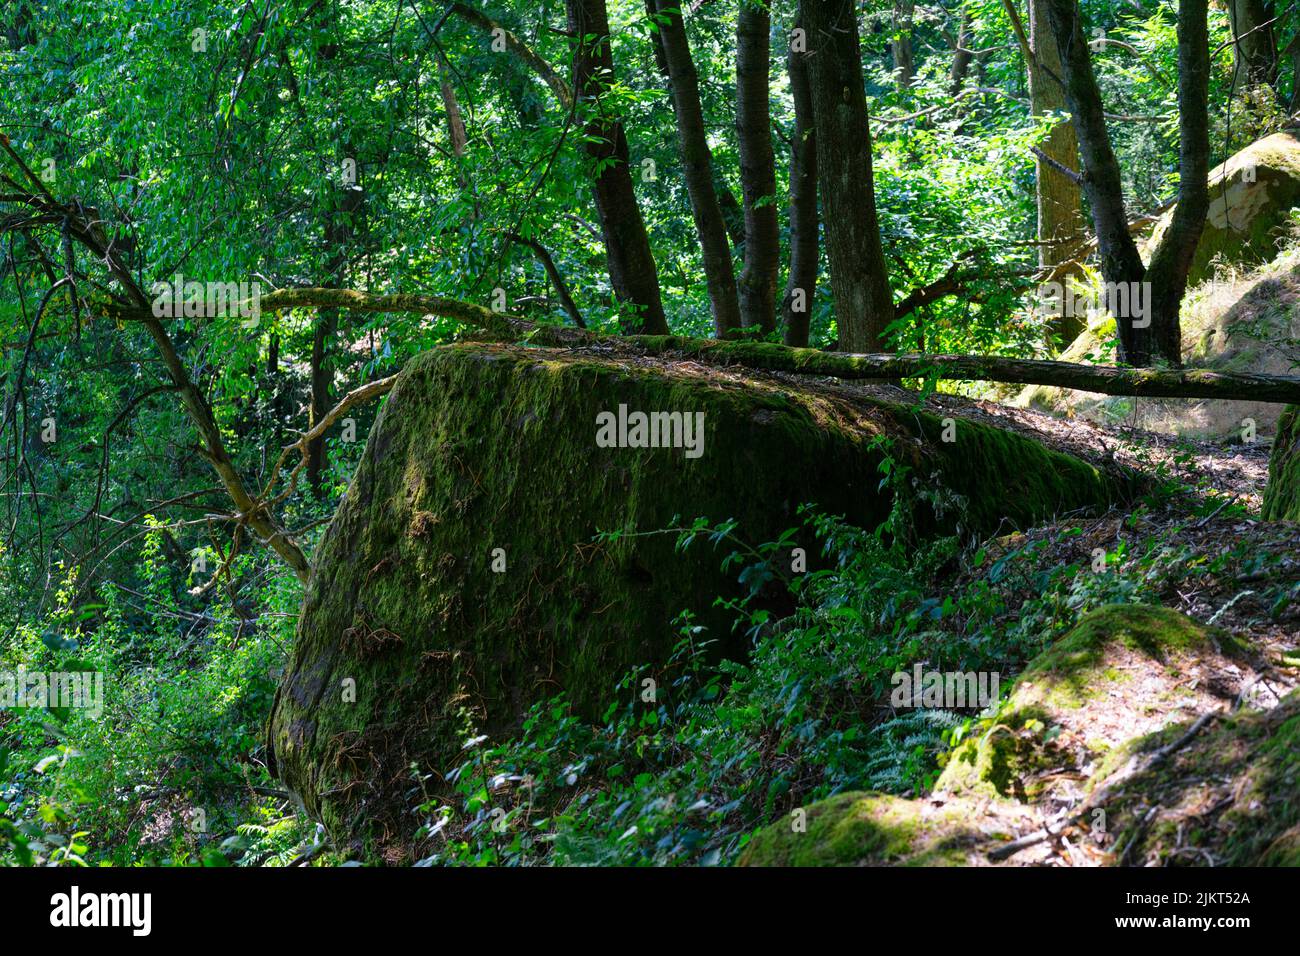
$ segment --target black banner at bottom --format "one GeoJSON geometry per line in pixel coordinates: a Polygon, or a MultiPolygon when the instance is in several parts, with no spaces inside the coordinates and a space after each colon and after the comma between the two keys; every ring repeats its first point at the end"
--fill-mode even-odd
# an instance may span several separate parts
{"type": "Polygon", "coordinates": [[[718,935],[720,940],[765,939],[785,921],[806,941],[824,934],[828,941],[888,927],[939,934],[975,929],[1030,931],[1039,929],[1081,940],[1155,932],[1200,933],[1228,944],[1236,933],[1293,928],[1297,893],[1296,870],[1156,869],[1070,870],[1061,869],[761,870],[524,870],[311,868],[297,869],[112,869],[0,869],[0,905],[7,942],[38,936],[112,939],[117,945],[194,942],[214,934],[263,942],[343,944],[353,940],[374,945],[377,933],[426,927],[437,937],[473,928],[508,946],[526,945],[573,931],[633,933],[645,940],[691,927],[691,937],[718,935]]]}

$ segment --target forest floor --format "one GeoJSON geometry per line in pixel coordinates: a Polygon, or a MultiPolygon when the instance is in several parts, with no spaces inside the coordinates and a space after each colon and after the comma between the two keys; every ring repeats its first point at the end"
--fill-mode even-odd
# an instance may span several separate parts
{"type": "MultiPolygon", "coordinates": [[[[1109,428],[1081,419],[1063,419],[998,404],[936,395],[927,404],[972,418],[987,417],[1030,433],[1059,450],[1132,468],[1180,490],[1154,505],[1114,511],[1086,519],[1067,519],[995,540],[1002,552],[1038,544],[1034,562],[1044,568],[1086,562],[1100,551],[1138,556],[1157,550],[1170,558],[1163,570],[1157,557],[1152,574],[1171,570],[1160,591],[1160,603],[1201,623],[1225,629],[1242,647],[1219,645],[1170,666],[1152,667],[1140,652],[1112,647],[1106,651],[1107,672],[1124,674],[1123,684],[1087,699],[1077,714],[1057,709],[1053,755],[1074,751],[1076,758],[1058,757],[1028,772],[1018,784],[1034,795],[1029,801],[970,800],[968,795],[931,794],[923,813],[974,824],[997,846],[1016,838],[1028,844],[1007,860],[1014,865],[1092,866],[1223,862],[1243,830],[1242,815],[1267,811],[1252,761],[1259,755],[1242,742],[1255,730],[1221,732],[1211,741],[1196,742],[1197,728],[1214,718],[1234,728],[1253,725],[1232,718],[1246,713],[1281,726],[1297,707],[1287,696],[1300,685],[1300,605],[1294,600],[1300,576],[1300,526],[1255,519],[1268,475],[1269,441],[1219,443],[1189,440],[1128,428],[1109,428]],[[1110,777],[1090,749],[1103,739],[1120,752],[1142,740],[1191,723],[1186,737],[1165,744],[1173,755],[1158,782],[1138,776],[1136,798],[1123,792],[1131,783],[1121,780],[1111,807],[1138,802],[1141,821],[1108,845],[1090,838],[1089,821],[1076,819],[1081,808],[1097,803],[1097,789],[1111,787],[1123,772],[1110,777]]],[[[992,862],[988,840],[975,840],[965,863],[992,862]]],[[[1271,853],[1294,853],[1294,828],[1273,843],[1271,853]]]]}
{"type": "MultiPolygon", "coordinates": [[[[849,819],[870,835],[851,859],[859,863],[1078,866],[1295,863],[1300,837],[1295,804],[1300,697],[1291,694],[1300,684],[1300,525],[1257,519],[1268,472],[1269,441],[1211,443],[1051,416],[991,402],[937,394],[926,399],[927,410],[1016,428],[1059,450],[1102,464],[1131,468],[1153,480],[1154,490],[1131,506],[1088,517],[1070,516],[988,540],[986,561],[960,569],[942,588],[955,593],[995,579],[999,558],[1028,556],[1027,582],[1066,566],[1082,568],[1076,587],[1100,554],[1118,558],[1103,571],[1141,582],[1124,601],[1161,606],[1205,638],[1199,645],[1156,652],[1128,641],[1118,604],[1094,613],[1102,645],[1066,656],[1066,672],[1084,659],[1079,675],[1059,676],[1068,634],[1024,669],[1003,710],[976,723],[971,741],[975,769],[942,774],[934,790],[908,799],[849,792],[809,808],[824,818],[809,829],[841,832],[849,819]],[[1076,684],[1067,704],[1058,695],[1061,679],[1076,684]]],[[[756,838],[747,855],[749,863],[797,862],[799,850],[776,825],[756,838]]],[[[909,393],[887,386],[870,386],[879,397],[910,402],[909,393]]],[[[1027,603],[1036,596],[1030,582],[1020,596],[1027,603]]]]}

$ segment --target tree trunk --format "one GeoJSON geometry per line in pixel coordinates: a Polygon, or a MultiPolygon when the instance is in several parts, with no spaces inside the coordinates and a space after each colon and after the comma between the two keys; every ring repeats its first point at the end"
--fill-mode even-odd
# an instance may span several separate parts
{"type": "Polygon", "coordinates": [[[1233,35],[1236,39],[1234,46],[1234,81],[1238,91],[1247,85],[1270,85],[1277,79],[1278,57],[1273,20],[1274,16],[1274,4],[1265,0],[1229,0],[1228,4],[1233,35]]]}
{"type": "Polygon", "coordinates": [[[1208,210],[1209,143],[1208,136],[1208,81],[1209,59],[1207,23],[1208,0],[1180,0],[1178,15],[1180,152],[1180,200],[1171,225],[1153,254],[1149,271],[1142,263],[1127,220],[1119,166],[1110,143],[1098,85],[1094,74],[1077,0],[1045,0],[1051,28],[1061,53],[1067,101],[1074,119],[1085,174],[1083,188],[1092,209],[1106,290],[1119,332],[1121,360],[1135,366],[1149,365],[1155,354],[1176,366],[1181,364],[1180,306],[1191,262],[1208,210]],[[1146,303],[1143,309],[1132,308],[1134,300],[1146,303]]]}
{"type": "Polygon", "coordinates": [[[1188,275],[1204,226],[1209,206],[1210,151],[1208,105],[1209,52],[1207,18],[1208,0],[1180,0],[1178,15],[1178,60],[1179,78],[1178,107],[1180,127],[1180,178],[1179,199],[1169,227],[1152,255],[1146,278],[1151,288],[1153,344],[1157,352],[1172,364],[1181,365],[1180,304],[1186,289],[1188,275]]]}
{"type": "Polygon", "coordinates": [[[629,163],[629,149],[622,123],[603,114],[602,96],[612,83],[613,67],[608,19],[604,0],[566,0],[569,32],[577,44],[574,90],[578,99],[590,113],[586,128],[586,153],[598,171],[593,189],[604,240],[611,285],[617,300],[636,314],[624,323],[625,329],[663,335],[668,332],[656,267],[644,221],[636,201],[629,163]]]}
{"type": "Polygon", "coordinates": [[[900,91],[910,88],[914,80],[916,72],[912,39],[914,9],[915,5],[914,0],[895,0],[893,8],[892,22],[893,38],[890,45],[894,66],[895,81],[900,91]]]}
{"type": "Polygon", "coordinates": [[[448,133],[454,155],[458,160],[465,156],[467,145],[467,134],[458,102],[450,79],[449,72],[444,62],[439,58],[438,68],[439,72],[440,91],[447,119],[448,133]]]}
{"type": "MultiPolygon", "coordinates": [[[[328,356],[337,327],[338,311],[328,309],[319,311],[314,325],[310,363],[310,396],[309,425],[318,421],[330,407],[330,372],[327,366],[328,356]]],[[[322,492],[323,476],[328,464],[326,448],[323,435],[307,445],[307,476],[312,492],[319,498],[322,492]]]]}
{"type": "Polygon", "coordinates": [[[771,132],[769,96],[770,14],[766,7],[743,0],[738,14],[736,65],[737,99],[736,121],[745,219],[744,265],[739,284],[741,321],[743,325],[769,332],[775,328],[775,300],[780,251],[778,216],[775,201],[775,171],[771,132]]]}
{"type": "MultiPolygon", "coordinates": [[[[1060,170],[1060,165],[1078,173],[1079,165],[1078,141],[1072,122],[1066,121],[1057,124],[1042,145],[1036,168],[1037,237],[1039,244],[1039,265],[1046,270],[1072,258],[1086,234],[1080,185],[1060,170]]],[[[1031,59],[1026,63],[1032,110],[1035,115],[1067,112],[1067,103],[1061,80],[1063,73],[1060,53],[1047,21],[1044,0],[1029,0],[1031,59]]],[[[1069,315],[1064,307],[1065,297],[1046,285],[1041,291],[1055,300],[1047,303],[1047,311],[1052,317],[1048,324],[1049,341],[1067,347],[1084,328],[1083,317],[1069,315]]],[[[1062,283],[1078,270],[1053,277],[1062,283]]]]}
{"type": "MultiPolygon", "coordinates": [[[[344,140],[336,143],[335,166],[329,172],[334,185],[334,194],[324,227],[326,270],[324,286],[342,287],[350,257],[350,248],[364,196],[361,185],[361,168],[352,145],[344,140]]],[[[325,309],[318,314],[313,330],[309,382],[310,391],[309,424],[315,424],[332,405],[333,349],[339,322],[338,310],[325,309]]],[[[307,476],[311,491],[318,498],[322,496],[324,479],[328,467],[327,450],[323,436],[307,445],[307,476]]],[[[320,48],[319,55],[324,62],[333,61],[339,49],[335,43],[320,48]]]]}
{"type": "MultiPolygon", "coordinates": [[[[1143,280],[1145,269],[1129,227],[1123,194],[1120,168],[1109,138],[1100,92],[1092,67],[1089,47],[1076,0],[1042,0],[1060,55],[1066,101],[1072,115],[1084,171],[1083,189],[1092,211],[1104,280],[1113,287],[1130,289],[1143,280]]],[[[1132,365],[1149,365],[1152,353],[1150,329],[1130,315],[1115,315],[1120,341],[1120,359],[1132,365]]]]}
{"type": "Polygon", "coordinates": [[[809,75],[817,140],[818,186],[824,209],[826,247],[841,350],[857,352],[876,351],[883,347],[886,330],[893,317],[893,307],[874,200],[869,123],[865,97],[855,5],[847,0],[802,0],[800,7],[809,47],[809,75]]]}
{"type": "Polygon", "coordinates": [[[714,188],[720,205],[729,240],[734,248],[743,249],[745,224],[744,219],[744,211],[727,181],[715,163],[712,172],[714,188]]]}
{"type": "Polygon", "coordinates": [[[692,58],[678,0],[646,0],[660,27],[655,35],[668,78],[676,120],[685,181],[701,248],[715,332],[720,337],[741,324],[737,285],[732,265],[730,241],[714,184],[713,166],[699,93],[697,72],[692,58]]]}
{"type": "MultiPolygon", "coordinates": [[[[793,138],[791,143],[789,200],[790,260],[787,283],[782,303],[785,344],[798,347],[807,347],[809,339],[810,314],[814,303],[819,264],[819,225],[817,205],[817,159],[807,52],[791,46],[786,58],[795,118],[793,138]]],[[[796,29],[802,28],[802,21],[796,21],[796,29]]]]}
{"type": "MultiPolygon", "coordinates": [[[[355,233],[356,217],[360,215],[364,196],[360,183],[360,169],[358,165],[356,183],[342,185],[338,193],[336,208],[330,213],[325,226],[325,243],[329,256],[326,281],[326,287],[342,287],[349,260],[350,244],[355,233]]],[[[310,364],[310,425],[319,422],[332,405],[333,357],[334,340],[337,336],[340,312],[333,309],[324,309],[319,312],[314,326],[310,364]]],[[[308,480],[313,494],[320,498],[323,488],[323,478],[328,466],[327,450],[322,436],[308,444],[307,469],[308,480]]],[[[342,151],[347,159],[350,151],[346,148],[342,151]]]]}
{"type": "Polygon", "coordinates": [[[973,57],[973,53],[969,46],[971,41],[971,27],[970,14],[964,7],[961,13],[959,29],[955,42],[954,54],[949,76],[949,89],[951,95],[956,96],[961,92],[966,80],[973,57]]]}

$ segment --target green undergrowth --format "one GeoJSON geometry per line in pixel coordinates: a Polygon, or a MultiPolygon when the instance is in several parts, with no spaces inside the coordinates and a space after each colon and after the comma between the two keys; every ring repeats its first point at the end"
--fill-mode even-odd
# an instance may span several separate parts
{"type": "Polygon", "coordinates": [[[178,569],[165,552],[166,528],[155,524],[145,538],[140,590],[107,586],[96,605],[75,604],[76,581],[66,577],[43,624],[22,629],[0,659],[0,673],[71,672],[99,675],[102,707],[17,707],[0,711],[0,861],[41,865],[224,865],[233,860],[288,861],[312,826],[285,806],[260,759],[261,736],[291,628],[299,588],[287,573],[269,575],[256,590],[264,610],[255,622],[240,616],[248,611],[217,589],[210,602],[187,594],[200,580],[178,569]]]}
{"type": "MultiPolygon", "coordinates": [[[[885,525],[870,533],[813,510],[802,515],[830,563],[823,571],[791,576],[775,563],[789,559],[780,542],[731,550],[727,564],[750,581],[789,588],[798,610],[778,622],[741,601],[730,609],[754,645],[749,663],[710,664],[705,651],[711,635],[688,617],[680,621],[680,643],[667,667],[632,669],[611,693],[603,722],[583,721],[561,696],[535,707],[518,737],[497,745],[482,737],[469,740],[454,775],[456,798],[423,800],[418,807],[433,849],[422,861],[428,865],[622,864],[627,865],[728,864],[735,861],[754,828],[817,800],[856,790],[915,796],[935,785],[940,757],[976,723],[976,710],[888,709],[890,677],[920,661],[936,671],[1000,671],[1005,691],[1023,667],[1095,608],[1155,604],[1180,580],[1245,568],[1256,558],[1268,578],[1268,559],[1243,553],[1203,554],[1163,535],[1153,536],[1137,554],[1120,545],[1101,560],[1062,561],[1057,554],[1085,532],[1082,523],[987,548],[962,550],[952,538],[912,551],[892,546],[885,525]]],[[[736,528],[708,529],[736,541],[736,528]]]]}

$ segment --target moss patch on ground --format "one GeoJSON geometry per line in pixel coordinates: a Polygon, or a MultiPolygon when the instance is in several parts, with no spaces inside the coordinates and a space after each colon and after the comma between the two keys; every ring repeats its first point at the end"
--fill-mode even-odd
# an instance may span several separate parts
{"type": "MultiPolygon", "coordinates": [[[[1220,718],[1154,769],[1142,770],[1113,787],[1103,803],[1115,835],[1115,863],[1127,865],[1300,866],[1300,693],[1293,692],[1277,707],[1265,712],[1244,712],[1220,718]]],[[[1128,749],[1139,757],[1180,741],[1192,728],[1186,722],[1136,742],[1128,749]]]]}
{"type": "Polygon", "coordinates": [[[1170,608],[1144,605],[1111,605],[1089,613],[1069,632],[1031,662],[1013,685],[1008,699],[997,714],[976,724],[974,731],[951,752],[935,788],[939,791],[1031,800],[1053,781],[1041,774],[1055,767],[1087,772],[1113,746],[1163,723],[1168,714],[1190,702],[1170,689],[1178,675],[1191,672],[1202,659],[1239,650],[1232,635],[1205,626],[1170,608]]]}
{"type": "Polygon", "coordinates": [[[754,834],[738,861],[738,866],[951,866],[968,864],[968,849],[980,843],[984,835],[964,829],[961,823],[964,815],[959,807],[929,808],[924,802],[870,793],[844,793],[793,812],[789,819],[772,825],[754,834]]]}

